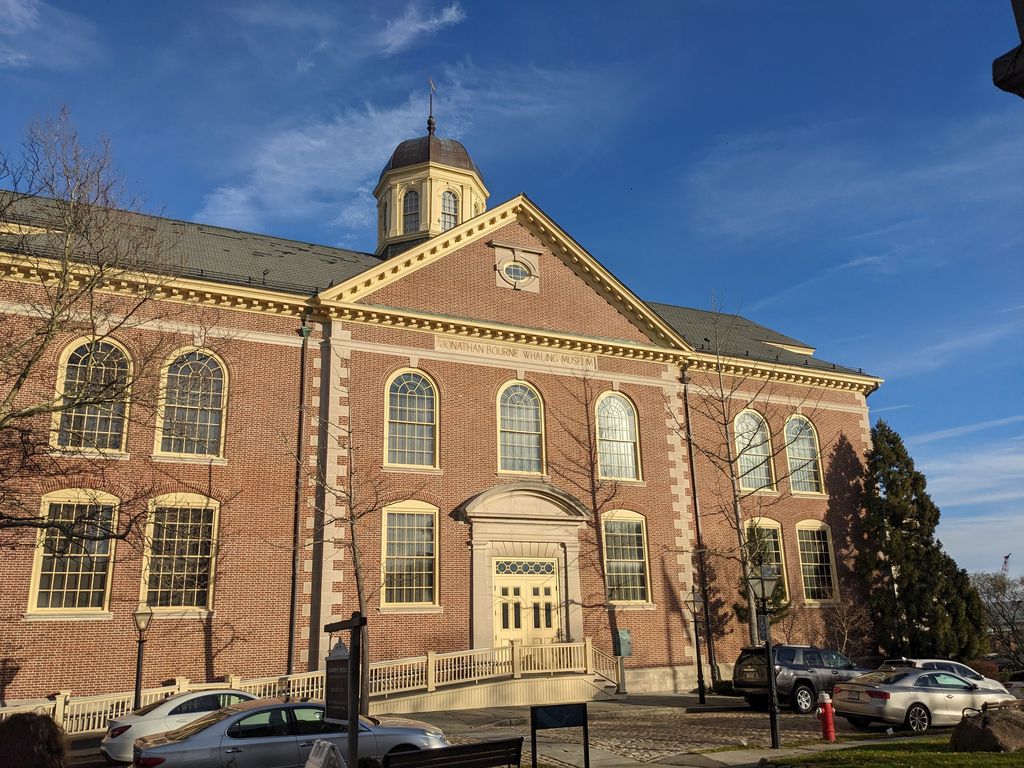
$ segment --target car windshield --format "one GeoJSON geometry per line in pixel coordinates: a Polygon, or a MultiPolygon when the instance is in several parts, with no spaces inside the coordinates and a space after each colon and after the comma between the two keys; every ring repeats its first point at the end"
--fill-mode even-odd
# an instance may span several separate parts
{"type": "Polygon", "coordinates": [[[859,676],[855,678],[850,682],[869,685],[890,685],[908,676],[909,673],[905,671],[879,670],[859,676]]]}
{"type": "Polygon", "coordinates": [[[234,713],[230,708],[224,708],[209,713],[198,719],[175,730],[169,731],[165,734],[166,738],[178,741],[188,738],[194,734],[199,732],[216,723],[234,713]]]}

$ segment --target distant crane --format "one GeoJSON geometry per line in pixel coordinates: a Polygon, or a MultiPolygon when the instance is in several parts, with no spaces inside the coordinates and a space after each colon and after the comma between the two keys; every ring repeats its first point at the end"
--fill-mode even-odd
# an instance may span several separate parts
{"type": "Polygon", "coordinates": [[[1003,557],[1003,561],[1000,573],[1004,577],[1008,577],[1008,567],[1009,559],[1012,553],[1008,553],[1003,557]]]}

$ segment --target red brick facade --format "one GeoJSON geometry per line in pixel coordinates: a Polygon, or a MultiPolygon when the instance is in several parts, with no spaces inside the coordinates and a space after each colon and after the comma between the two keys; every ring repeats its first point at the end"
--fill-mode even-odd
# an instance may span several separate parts
{"type": "MultiPolygon", "coordinates": [[[[728,518],[726,479],[704,455],[695,451],[696,480],[691,476],[683,428],[679,357],[657,359],[648,349],[669,346],[606,292],[598,292],[564,254],[557,255],[524,223],[514,220],[358,297],[361,308],[405,309],[439,318],[436,325],[410,328],[348,313],[342,297],[309,302],[305,372],[299,314],[263,308],[206,310],[188,301],[154,300],[152,326],[132,327],[115,335],[129,349],[201,345],[223,358],[229,376],[223,461],[165,461],[154,457],[156,414],[141,403],[129,421],[127,457],[89,461],[76,477],[75,460],[67,460],[67,476],[25,485],[31,499],[62,487],[91,487],[144,505],[147,497],[186,490],[220,502],[212,607],[201,615],[155,619],[146,644],[145,685],[180,676],[199,679],[284,673],[288,664],[288,623],[294,609],[294,669],[316,668],[326,651],[321,625],[357,608],[349,529],[341,520],[349,502],[369,511],[355,524],[367,594],[371,649],[374,660],[469,648],[481,642],[474,596],[481,588],[476,520],[466,506],[498,486],[551,489],[551,498],[575,498],[578,558],[558,564],[578,576],[578,627],[565,617],[560,636],[575,640],[591,637],[597,647],[611,653],[613,630],[629,629],[634,651],[627,664],[648,687],[690,679],[693,622],[680,600],[694,582],[697,562],[692,487],[696,482],[716,626],[715,648],[720,664],[730,665],[747,636],[731,611],[738,584],[735,532],[728,518]],[[437,508],[437,605],[419,609],[392,609],[381,605],[382,508],[411,498],[437,508]],[[438,464],[424,469],[385,467],[386,389],[391,374],[406,369],[422,372],[436,385],[438,464]],[[598,533],[602,514],[614,510],[634,512],[645,520],[649,593],[646,603],[608,608],[598,533]],[[545,467],[540,476],[499,471],[497,398],[502,387],[515,379],[531,385],[543,401],[545,467]],[[612,390],[628,398],[636,410],[642,480],[602,481],[591,458],[596,398],[612,390]],[[529,344],[445,345],[443,341],[473,342],[474,338],[443,329],[445,317],[635,346],[635,356],[562,348],[585,358],[587,368],[522,354],[552,349],[529,344]],[[493,241],[539,251],[539,291],[518,291],[496,285],[493,241]],[[299,559],[295,606],[291,602],[293,555],[299,559]],[[299,549],[293,552],[293,518],[299,509],[299,549]],[[300,415],[300,384],[304,379],[305,401],[300,415]]],[[[27,531],[0,558],[0,670],[6,700],[43,696],[64,688],[80,694],[131,688],[136,637],[131,616],[140,599],[143,540],[134,538],[116,544],[107,608],[90,614],[45,616],[31,612],[35,532],[27,531]]],[[[818,639],[824,608],[804,606],[796,524],[807,519],[829,522],[841,592],[851,588],[845,566],[856,531],[859,460],[867,448],[868,424],[863,395],[838,386],[773,383],[751,397],[776,437],[794,411],[812,420],[819,437],[824,493],[807,495],[789,493],[785,450],[775,453],[777,488],[744,498],[744,519],[761,515],[779,523],[793,608],[785,640],[818,639]]],[[[697,443],[713,445],[722,432],[691,403],[714,392],[714,380],[700,380],[689,391],[697,443]]],[[[52,388],[65,338],[52,345],[35,387],[52,388]]],[[[743,386],[752,393],[766,380],[753,375],[743,386]]],[[[159,387],[157,375],[135,385],[159,387]]],[[[516,530],[529,530],[529,521],[519,519],[516,530]]]]}

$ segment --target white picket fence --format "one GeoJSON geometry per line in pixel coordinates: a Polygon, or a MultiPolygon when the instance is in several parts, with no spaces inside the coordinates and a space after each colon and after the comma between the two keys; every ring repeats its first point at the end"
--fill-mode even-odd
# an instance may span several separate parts
{"type": "MultiPolygon", "coordinates": [[[[425,656],[371,663],[370,668],[370,698],[382,698],[414,692],[432,692],[440,688],[501,679],[516,679],[529,675],[581,674],[601,676],[617,686],[621,684],[621,660],[594,649],[589,639],[580,643],[563,643],[526,646],[517,644],[493,648],[445,653],[428,652],[425,656]]],[[[36,712],[50,715],[71,736],[105,731],[108,721],[132,712],[134,692],[74,697],[71,691],[61,691],[42,703],[0,708],[0,720],[19,712],[36,712]]],[[[195,683],[185,678],[176,678],[173,684],[142,690],[142,705],[147,704],[177,693],[228,687],[250,692],[258,697],[287,696],[301,699],[322,700],[324,696],[324,671],[316,671],[290,675],[246,679],[230,674],[221,682],[195,683]]]]}

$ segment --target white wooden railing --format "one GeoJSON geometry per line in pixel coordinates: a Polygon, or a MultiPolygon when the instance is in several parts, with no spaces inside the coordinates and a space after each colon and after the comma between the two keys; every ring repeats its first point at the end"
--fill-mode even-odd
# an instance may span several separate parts
{"type": "MultiPolygon", "coordinates": [[[[597,674],[621,687],[621,661],[594,648],[588,638],[583,643],[563,643],[526,646],[516,644],[493,648],[444,653],[429,652],[424,656],[370,663],[370,698],[381,699],[417,691],[432,692],[440,688],[504,679],[518,679],[526,676],[568,674],[597,674]]],[[[130,692],[101,695],[75,696],[69,691],[60,691],[45,702],[0,708],[0,720],[20,712],[36,712],[50,715],[70,736],[104,731],[108,722],[132,711],[134,694],[130,692]]],[[[194,683],[185,678],[176,678],[173,684],[142,690],[143,705],[177,693],[227,687],[243,690],[260,697],[287,696],[303,699],[322,700],[324,695],[324,672],[316,671],[285,676],[244,679],[230,674],[221,682],[194,683]]]]}

